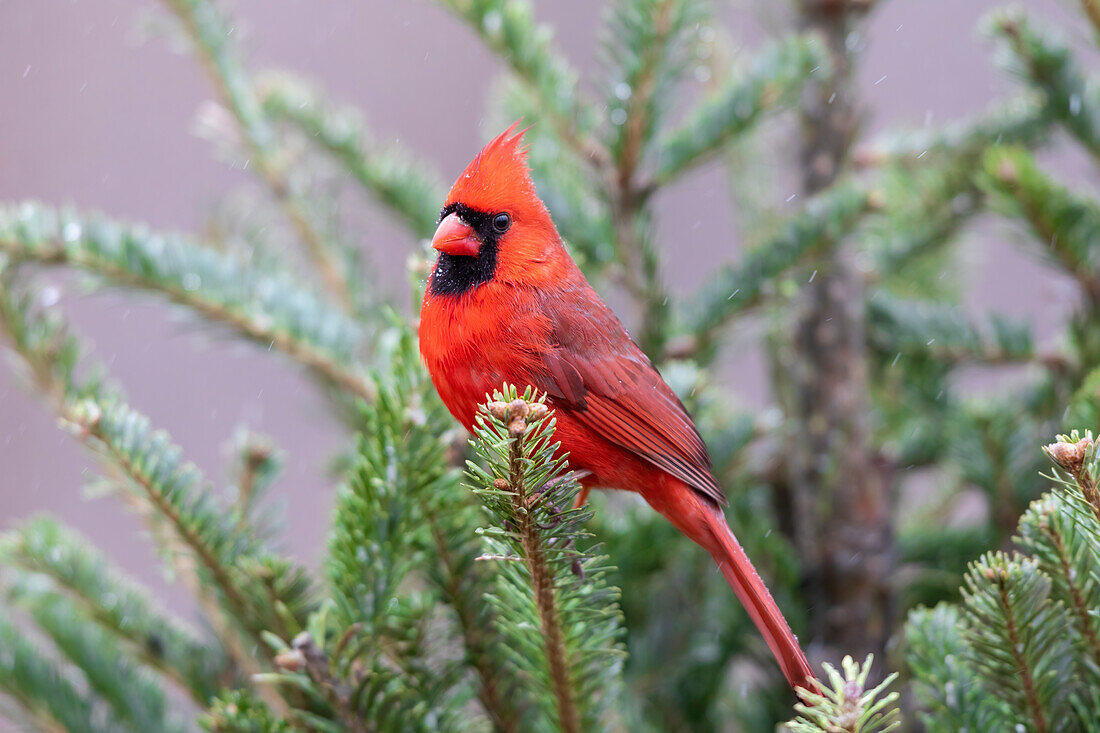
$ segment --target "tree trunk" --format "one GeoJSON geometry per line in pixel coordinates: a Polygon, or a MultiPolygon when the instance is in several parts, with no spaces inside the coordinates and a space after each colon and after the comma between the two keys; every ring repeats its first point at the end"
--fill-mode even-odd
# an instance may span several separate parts
{"type": "MultiPolygon", "coordinates": [[[[893,558],[888,469],[870,442],[870,401],[865,334],[864,286],[849,249],[841,243],[817,265],[818,269],[800,292],[790,339],[791,359],[782,359],[787,406],[796,432],[787,458],[793,533],[802,561],[811,621],[811,660],[837,663],[845,653],[860,658],[871,652],[882,661],[890,625],[891,597],[889,582],[893,558]]],[[[809,88],[802,100],[800,158],[803,194],[810,197],[829,186],[846,167],[859,122],[853,67],[860,41],[857,24],[871,4],[857,0],[802,0],[800,19],[804,30],[817,32],[825,39],[833,66],[834,76],[809,88]]]]}

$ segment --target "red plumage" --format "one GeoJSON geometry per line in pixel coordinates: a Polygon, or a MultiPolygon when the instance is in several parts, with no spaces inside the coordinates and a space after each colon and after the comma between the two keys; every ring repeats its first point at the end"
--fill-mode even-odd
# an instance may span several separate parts
{"type": "Polygon", "coordinates": [[[480,151],[451,189],[433,245],[441,251],[424,295],[419,332],[420,350],[439,394],[454,417],[470,430],[480,403],[504,382],[544,391],[557,419],[556,437],[574,469],[588,471],[583,486],[637,491],[650,505],[711,554],[767,642],[791,685],[806,686],[813,674],[786,621],[727,525],[719,505],[728,503],[713,474],[708,452],[685,408],[609,308],[594,291],[567,252],[530,179],[515,124],[480,151]]]}

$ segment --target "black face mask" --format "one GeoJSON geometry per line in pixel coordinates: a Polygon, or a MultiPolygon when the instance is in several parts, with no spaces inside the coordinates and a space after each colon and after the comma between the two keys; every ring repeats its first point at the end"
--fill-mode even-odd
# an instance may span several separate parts
{"type": "Polygon", "coordinates": [[[432,295],[459,295],[491,280],[495,276],[500,239],[511,224],[510,216],[502,213],[488,213],[473,209],[459,202],[445,206],[441,213],[440,220],[453,213],[457,214],[471,228],[482,243],[477,256],[463,256],[444,253],[439,254],[430,282],[429,290],[432,295]]]}

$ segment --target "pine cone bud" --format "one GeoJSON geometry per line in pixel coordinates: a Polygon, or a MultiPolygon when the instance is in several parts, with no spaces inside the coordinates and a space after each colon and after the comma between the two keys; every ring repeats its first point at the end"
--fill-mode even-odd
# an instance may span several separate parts
{"type": "Polygon", "coordinates": [[[493,487],[498,490],[508,490],[510,487],[509,482],[502,478],[498,478],[493,481],[493,487]]]}
{"type": "Polygon", "coordinates": [[[305,668],[306,664],[306,658],[300,650],[296,649],[292,649],[281,652],[277,654],[274,660],[275,666],[282,670],[290,672],[298,672],[305,668]]]}
{"type": "Polygon", "coordinates": [[[489,402],[489,411],[492,416],[498,420],[502,421],[506,421],[508,413],[508,403],[497,401],[489,402]]]}
{"type": "Polygon", "coordinates": [[[1087,450],[1092,444],[1091,439],[1086,437],[1075,443],[1063,442],[1052,443],[1043,448],[1044,452],[1056,463],[1072,475],[1075,479],[1079,478],[1082,471],[1087,450]]]}
{"type": "Polygon", "coordinates": [[[539,420],[545,417],[549,411],[548,407],[544,403],[536,402],[528,403],[528,414],[527,416],[529,420],[539,420]]]}

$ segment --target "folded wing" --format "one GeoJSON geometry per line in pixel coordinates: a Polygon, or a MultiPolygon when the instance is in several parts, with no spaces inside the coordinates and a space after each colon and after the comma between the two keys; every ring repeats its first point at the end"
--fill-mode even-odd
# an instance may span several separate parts
{"type": "Polygon", "coordinates": [[[556,297],[543,312],[551,324],[549,348],[542,353],[542,363],[533,386],[546,392],[553,403],[569,410],[571,416],[589,428],[682,481],[703,496],[719,504],[729,503],[712,472],[711,462],[704,443],[683,405],[638,346],[631,340],[620,322],[594,292],[585,286],[570,297],[556,297]]]}

